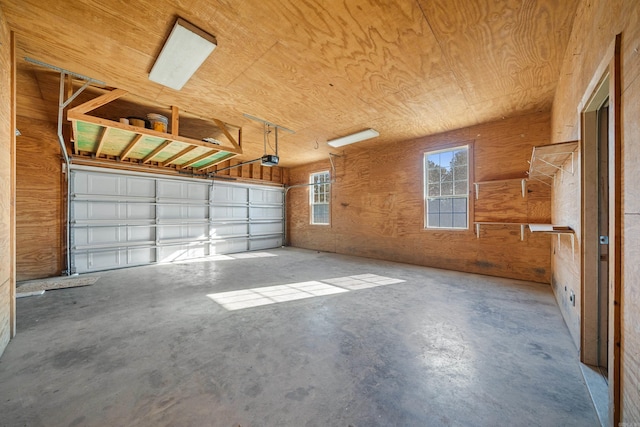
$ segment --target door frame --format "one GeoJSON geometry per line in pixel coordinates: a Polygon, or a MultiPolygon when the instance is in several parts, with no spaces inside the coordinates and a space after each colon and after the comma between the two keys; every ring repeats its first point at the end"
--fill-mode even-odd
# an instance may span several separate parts
{"type": "Polygon", "coordinates": [[[581,122],[581,244],[581,318],[580,361],[592,365],[597,358],[597,341],[594,345],[594,309],[593,291],[598,288],[593,259],[598,256],[598,241],[597,214],[594,216],[593,207],[597,208],[597,185],[598,177],[594,172],[597,147],[594,147],[593,122],[589,117],[605,98],[609,97],[609,265],[608,292],[609,296],[608,313],[609,340],[608,345],[608,369],[609,425],[618,425],[620,418],[621,384],[621,339],[622,237],[622,214],[621,209],[622,191],[621,114],[621,34],[618,34],[610,46],[587,88],[578,109],[581,122]],[[587,205],[591,209],[586,211],[587,205]]]}

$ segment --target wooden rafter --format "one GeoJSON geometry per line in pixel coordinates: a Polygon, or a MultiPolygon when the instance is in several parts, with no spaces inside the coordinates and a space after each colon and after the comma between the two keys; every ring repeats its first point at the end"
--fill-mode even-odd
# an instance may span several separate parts
{"type": "Polygon", "coordinates": [[[183,167],[188,167],[218,152],[220,150],[217,150],[213,149],[204,154],[197,157],[193,159],[188,161],[180,166],[183,167]]]}
{"type": "Polygon", "coordinates": [[[241,150],[241,148],[239,142],[231,135],[226,126],[225,123],[217,119],[213,118],[214,123],[221,129],[229,141],[236,149],[241,150]]]}
{"type": "Polygon", "coordinates": [[[166,140],[160,145],[144,158],[142,163],[146,163],[150,161],[161,152],[166,149],[169,145],[173,143],[173,141],[171,140],[166,140]]]}
{"type": "Polygon", "coordinates": [[[166,160],[162,163],[163,166],[167,166],[173,163],[173,162],[187,154],[197,148],[197,146],[193,145],[186,148],[173,156],[166,160]]]}
{"type": "Polygon", "coordinates": [[[71,115],[80,114],[86,114],[86,113],[124,96],[129,93],[127,91],[120,89],[116,89],[111,91],[80,105],[72,108],[68,111],[71,115]]]}
{"type": "Polygon", "coordinates": [[[121,160],[123,160],[128,157],[129,154],[140,140],[141,140],[143,136],[142,134],[137,134],[133,139],[122,152],[119,156],[121,160]]]}
{"type": "Polygon", "coordinates": [[[207,164],[196,169],[198,172],[203,171],[223,162],[228,160],[233,157],[235,157],[235,155],[236,154],[230,153],[228,155],[221,158],[215,160],[210,163],[207,164]]]}
{"type": "Polygon", "coordinates": [[[179,110],[177,106],[172,106],[171,109],[171,132],[173,136],[179,135],[179,110]]]}
{"type": "Polygon", "coordinates": [[[72,154],[78,154],[79,152],[78,141],[78,137],[79,133],[78,132],[77,121],[73,121],[72,124],[73,133],[74,137],[74,142],[73,140],[74,146],[74,153],[72,154]]]}
{"type": "Polygon", "coordinates": [[[97,147],[95,151],[95,156],[98,157],[100,156],[104,143],[109,132],[110,128],[103,128],[100,135],[98,139],[98,143],[97,147]]]}

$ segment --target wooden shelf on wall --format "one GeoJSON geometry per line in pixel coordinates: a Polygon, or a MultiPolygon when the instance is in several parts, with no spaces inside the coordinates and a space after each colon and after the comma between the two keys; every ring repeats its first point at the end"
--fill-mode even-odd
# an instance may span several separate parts
{"type": "Polygon", "coordinates": [[[67,118],[72,122],[73,132],[74,154],[87,153],[93,158],[103,157],[120,161],[127,159],[142,164],[152,164],[159,167],[186,169],[195,172],[203,172],[220,163],[242,154],[240,128],[237,137],[231,134],[224,123],[215,119],[211,119],[222,135],[220,145],[179,135],[178,107],[172,107],[171,133],[157,131],[86,114],[127,94],[124,90],[116,89],[71,109],[67,113],[67,118]]]}
{"type": "Polygon", "coordinates": [[[558,245],[560,245],[560,241],[561,235],[569,235],[571,240],[572,258],[574,257],[575,247],[575,232],[572,228],[568,226],[549,224],[529,224],[529,228],[532,233],[542,233],[553,234],[557,235],[558,245]]]}
{"type": "Polygon", "coordinates": [[[564,171],[573,174],[574,151],[579,147],[578,141],[569,142],[533,147],[528,174],[529,179],[535,179],[549,185],[553,184],[557,171],[564,171]],[[571,158],[571,165],[570,169],[564,169],[564,163],[571,158]]]}
{"type": "Polygon", "coordinates": [[[529,228],[531,232],[540,232],[556,234],[575,234],[574,230],[571,227],[567,226],[548,224],[529,224],[529,228]]]}
{"type": "Polygon", "coordinates": [[[476,237],[480,239],[480,230],[481,226],[520,226],[520,240],[523,241],[524,239],[524,232],[526,224],[527,223],[512,222],[485,221],[481,222],[474,222],[476,230],[476,237]]]}
{"type": "Polygon", "coordinates": [[[521,187],[522,193],[522,197],[524,198],[526,194],[526,184],[527,178],[512,178],[511,179],[507,179],[493,180],[474,182],[475,192],[475,197],[478,201],[480,191],[480,187],[484,185],[491,185],[508,184],[512,183],[519,182],[521,187]]]}
{"type": "Polygon", "coordinates": [[[531,233],[538,232],[561,235],[562,234],[568,234],[573,236],[575,233],[571,227],[551,224],[538,224],[519,222],[511,222],[489,221],[484,221],[480,222],[474,222],[476,230],[476,237],[480,238],[480,230],[481,226],[516,226],[520,227],[520,240],[524,240],[525,227],[529,227],[531,233]]]}

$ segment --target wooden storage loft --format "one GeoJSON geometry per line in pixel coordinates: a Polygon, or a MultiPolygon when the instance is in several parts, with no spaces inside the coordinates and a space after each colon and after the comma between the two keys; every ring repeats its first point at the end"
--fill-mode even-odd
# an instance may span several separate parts
{"type": "Polygon", "coordinates": [[[232,126],[213,118],[209,129],[216,131],[210,135],[220,145],[191,137],[183,136],[178,107],[172,106],[170,112],[170,125],[167,133],[123,123],[88,114],[125,96],[129,93],[120,89],[115,89],[68,110],[67,117],[72,123],[73,133],[73,155],[88,159],[96,159],[133,164],[151,165],[159,168],[190,172],[197,174],[206,174],[215,166],[236,156],[242,154],[241,141],[241,128],[236,128],[237,136],[232,135],[232,126]]]}

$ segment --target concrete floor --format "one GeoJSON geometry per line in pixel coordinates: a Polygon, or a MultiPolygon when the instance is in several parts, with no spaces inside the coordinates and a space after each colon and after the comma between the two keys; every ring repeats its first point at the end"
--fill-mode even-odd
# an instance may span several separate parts
{"type": "Polygon", "coordinates": [[[18,334],[0,359],[0,425],[7,426],[496,426],[597,426],[598,420],[581,376],[578,358],[549,286],[289,248],[266,251],[277,256],[150,266],[102,273],[93,286],[52,291],[18,300],[18,334]],[[230,311],[206,296],[213,293],[336,278],[373,273],[405,282],[230,311]]]}

